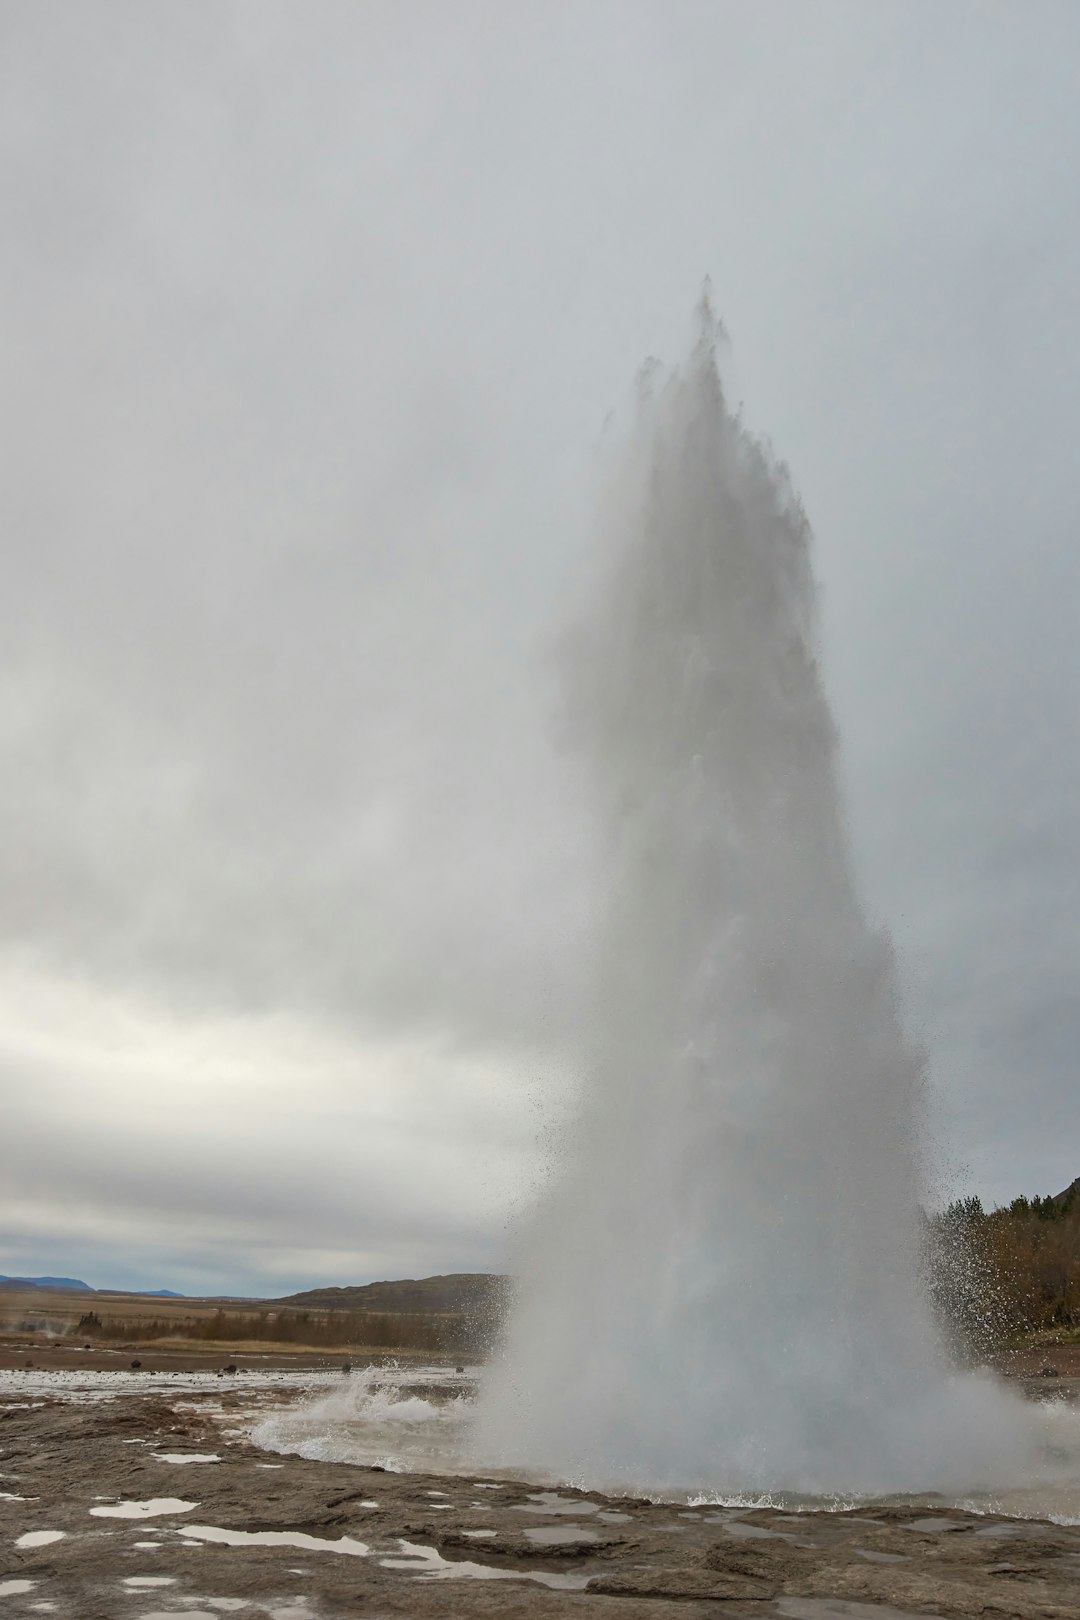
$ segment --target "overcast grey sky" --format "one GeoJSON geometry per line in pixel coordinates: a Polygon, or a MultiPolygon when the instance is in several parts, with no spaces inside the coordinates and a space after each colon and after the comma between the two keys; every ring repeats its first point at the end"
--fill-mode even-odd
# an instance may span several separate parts
{"type": "Polygon", "coordinates": [[[0,593],[0,1155],[0,1273],[73,1272],[93,1283],[254,1292],[499,1264],[505,1225],[537,1168],[536,1140],[569,1073],[588,890],[582,821],[553,742],[551,640],[587,550],[596,447],[647,354],[679,359],[704,274],[731,336],[728,389],[789,464],[817,535],[827,678],[841,730],[852,827],[867,904],[893,930],[907,977],[908,1024],[928,1044],[945,1160],[987,1199],[1058,1189],[1080,1174],[1080,635],[1080,171],[1080,8],[1041,0],[728,0],[398,0],[0,1],[0,122],[3,578],[0,593]]]}

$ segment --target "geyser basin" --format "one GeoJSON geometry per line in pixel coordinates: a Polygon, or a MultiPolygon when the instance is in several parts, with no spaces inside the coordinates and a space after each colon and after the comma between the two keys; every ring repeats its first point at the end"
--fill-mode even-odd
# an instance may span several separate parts
{"type": "Polygon", "coordinates": [[[595,587],[567,646],[565,708],[597,814],[607,894],[597,956],[584,1102],[554,1184],[515,1261],[521,1292],[475,1428],[477,1459],[591,1484],[645,1489],[867,1494],[1017,1484],[1040,1475],[1046,1462],[1037,1419],[993,1380],[951,1370],[938,1339],[919,1276],[921,1065],[900,1026],[890,942],[867,923],[854,885],[837,778],[835,730],[818,669],[810,527],[784,471],[727,406],[716,364],[714,320],[704,308],[699,341],[686,368],[643,394],[628,448],[610,488],[595,587]]]}

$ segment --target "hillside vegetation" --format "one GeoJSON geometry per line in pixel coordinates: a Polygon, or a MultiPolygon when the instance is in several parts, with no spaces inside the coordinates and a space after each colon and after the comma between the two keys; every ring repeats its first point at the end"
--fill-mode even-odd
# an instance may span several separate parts
{"type": "Polygon", "coordinates": [[[959,1349],[978,1357],[1029,1336],[1054,1331],[1065,1336],[1080,1330],[1080,1185],[1079,1181],[1057,1196],[1018,1197],[1006,1206],[986,1211],[977,1197],[958,1201],[928,1222],[928,1267],[934,1299],[959,1349]]]}
{"type": "Polygon", "coordinates": [[[365,1285],[316,1288],[268,1302],[277,1306],[322,1311],[369,1311],[385,1313],[448,1313],[465,1316],[497,1310],[502,1303],[508,1284],[507,1277],[495,1274],[449,1274],[420,1279],[381,1281],[365,1285]]]}

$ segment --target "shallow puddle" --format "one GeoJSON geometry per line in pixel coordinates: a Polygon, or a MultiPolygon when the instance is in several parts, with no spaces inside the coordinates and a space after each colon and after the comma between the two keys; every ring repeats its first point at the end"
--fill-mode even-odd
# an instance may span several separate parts
{"type": "Polygon", "coordinates": [[[546,1491],[530,1495],[527,1503],[512,1504],[512,1511],[526,1512],[542,1516],[565,1515],[589,1515],[599,1512],[599,1505],[589,1501],[560,1495],[558,1492],[546,1491]]]}
{"type": "Polygon", "coordinates": [[[585,1590],[588,1576],[549,1573],[548,1572],[497,1568],[465,1561],[446,1560],[436,1549],[402,1539],[399,1543],[405,1556],[396,1558],[379,1557],[378,1562],[382,1567],[414,1572],[417,1579],[423,1581],[451,1579],[502,1580],[523,1580],[562,1590],[585,1590]]]}
{"type": "Polygon", "coordinates": [[[19,1579],[0,1582],[0,1597],[22,1595],[30,1592],[37,1583],[33,1580],[19,1579]]]}
{"type": "Polygon", "coordinates": [[[124,1579],[122,1584],[126,1587],[134,1589],[143,1589],[156,1588],[176,1584],[176,1578],[167,1576],[132,1576],[124,1579]]]}
{"type": "Polygon", "coordinates": [[[726,1534],[738,1539],[778,1539],[794,1542],[797,1538],[788,1533],[750,1524],[737,1520],[723,1522],[726,1534]]]}
{"type": "Polygon", "coordinates": [[[569,1545],[577,1543],[596,1543],[599,1539],[597,1533],[583,1526],[573,1524],[532,1528],[527,1528],[524,1533],[527,1539],[536,1545],[569,1545]]]}
{"type": "Polygon", "coordinates": [[[49,1545],[64,1538],[66,1532],[58,1530],[41,1530],[23,1533],[15,1542],[16,1548],[33,1548],[49,1545]]]}
{"type": "Polygon", "coordinates": [[[151,1453],[156,1460],[175,1465],[202,1464],[209,1464],[218,1463],[222,1460],[218,1454],[156,1453],[151,1453]]]}
{"type": "Polygon", "coordinates": [[[142,1501],[125,1501],[103,1506],[92,1507],[89,1511],[92,1516],[136,1519],[162,1515],[186,1513],[199,1506],[198,1502],[172,1498],[155,1498],[142,1501]]]}
{"type": "Polygon", "coordinates": [[[366,1544],[349,1537],[333,1540],[318,1538],[302,1532],[280,1531],[267,1531],[251,1532],[199,1525],[184,1525],[183,1534],[187,1545],[204,1542],[232,1546],[287,1546],[310,1550],[364,1557],[369,1555],[370,1549],[366,1544]]]}
{"type": "MultiPolygon", "coordinates": [[[[402,1553],[399,1557],[376,1557],[383,1570],[404,1570],[422,1581],[530,1581],[560,1591],[582,1592],[589,1580],[586,1575],[549,1575],[546,1570],[496,1570],[488,1565],[443,1557],[436,1549],[411,1541],[397,1541],[402,1553]]],[[[183,1533],[185,1548],[208,1543],[225,1547],[300,1547],[307,1552],[336,1552],[358,1558],[372,1557],[370,1546],[343,1535],[338,1542],[288,1529],[224,1529],[216,1524],[184,1524],[183,1533]]],[[[134,1576],[134,1581],[152,1581],[152,1576],[134,1576]]],[[[594,1539],[586,1530],[584,1536],[594,1539]]]]}

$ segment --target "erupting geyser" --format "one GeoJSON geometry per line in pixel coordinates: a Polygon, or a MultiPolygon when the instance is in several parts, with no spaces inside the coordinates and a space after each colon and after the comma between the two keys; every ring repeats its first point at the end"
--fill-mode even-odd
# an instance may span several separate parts
{"type": "Polygon", "coordinates": [[[891,945],[866,919],[854,886],[837,779],[835,734],[817,663],[810,528],[784,471],[727,406],[715,361],[715,324],[705,308],[700,339],[685,370],[647,391],[609,502],[598,580],[568,648],[566,707],[597,808],[608,871],[583,1100],[558,1173],[517,1259],[521,1290],[476,1419],[477,1454],[582,1481],[671,1489],[873,1492],[973,1485],[1032,1460],[1035,1426],[1020,1403],[987,1379],[952,1371],[941,1349],[919,1277],[921,1062],[900,1028],[891,945]]]}

